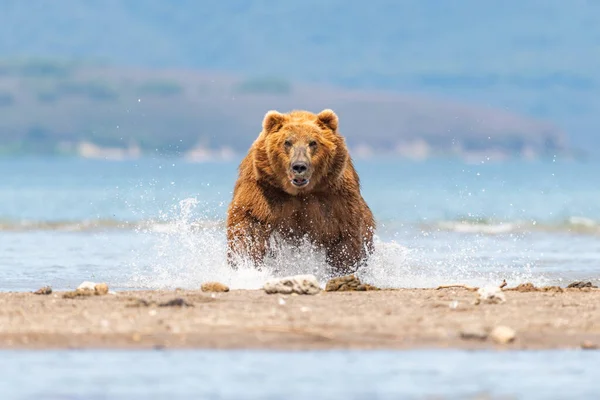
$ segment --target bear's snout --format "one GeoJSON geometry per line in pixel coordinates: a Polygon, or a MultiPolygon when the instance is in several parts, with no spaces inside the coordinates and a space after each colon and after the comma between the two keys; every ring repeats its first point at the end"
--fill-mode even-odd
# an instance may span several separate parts
{"type": "Polygon", "coordinates": [[[291,167],[293,172],[297,175],[304,175],[308,170],[308,165],[307,163],[302,161],[297,161],[299,162],[294,162],[291,167]]]}

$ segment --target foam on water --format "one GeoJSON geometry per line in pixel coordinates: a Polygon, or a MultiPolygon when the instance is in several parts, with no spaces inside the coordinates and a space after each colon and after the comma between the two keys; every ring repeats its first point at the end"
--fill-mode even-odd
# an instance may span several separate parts
{"type": "MultiPolygon", "coordinates": [[[[201,204],[196,198],[187,198],[167,212],[161,214],[154,225],[139,228],[137,233],[150,243],[133,252],[131,266],[132,275],[126,285],[132,287],[157,289],[180,288],[197,288],[204,281],[220,281],[235,289],[259,289],[266,280],[274,277],[310,273],[315,275],[323,285],[332,276],[322,251],[311,246],[308,241],[297,247],[273,239],[271,243],[274,255],[266,259],[264,267],[258,270],[245,260],[241,260],[238,270],[230,268],[226,260],[226,241],[224,224],[213,220],[214,211],[209,204],[201,204]]],[[[481,257],[481,244],[472,238],[468,241],[468,245],[439,252],[437,257],[424,249],[410,249],[394,240],[384,240],[375,236],[375,250],[366,267],[356,273],[364,281],[383,288],[420,287],[434,287],[441,284],[464,283],[481,285],[500,282],[504,279],[510,279],[513,284],[531,281],[541,285],[544,281],[543,277],[532,273],[531,265],[526,262],[504,263],[494,262],[493,257],[481,257]]]]}

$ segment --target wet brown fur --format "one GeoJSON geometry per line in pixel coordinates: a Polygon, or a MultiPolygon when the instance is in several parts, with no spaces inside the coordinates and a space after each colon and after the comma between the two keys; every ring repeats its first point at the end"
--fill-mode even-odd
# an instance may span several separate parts
{"type": "Polygon", "coordinates": [[[231,265],[235,266],[234,255],[249,256],[258,267],[269,250],[269,238],[274,231],[290,242],[307,235],[312,243],[325,249],[328,264],[340,273],[355,269],[373,251],[373,234],[375,222],[371,211],[361,195],[359,178],[348,152],[343,136],[338,131],[338,117],[332,110],[324,110],[318,114],[302,111],[293,111],[286,114],[270,111],[264,117],[262,131],[239,166],[239,176],[234,188],[233,198],[228,210],[227,223],[228,257],[231,265]],[[290,183],[290,148],[292,141],[294,146],[306,146],[312,174],[308,186],[299,189],[290,183]]]}

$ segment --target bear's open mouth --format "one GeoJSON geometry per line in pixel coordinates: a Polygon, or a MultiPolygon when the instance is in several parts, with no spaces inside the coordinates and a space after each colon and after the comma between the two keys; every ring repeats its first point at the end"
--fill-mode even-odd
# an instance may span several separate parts
{"type": "Polygon", "coordinates": [[[294,186],[299,187],[303,187],[309,184],[309,180],[305,178],[293,178],[291,181],[294,186]]]}

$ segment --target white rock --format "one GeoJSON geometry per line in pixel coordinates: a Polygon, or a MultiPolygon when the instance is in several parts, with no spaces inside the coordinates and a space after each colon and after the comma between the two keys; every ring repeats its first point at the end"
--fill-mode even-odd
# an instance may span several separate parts
{"type": "Polygon", "coordinates": [[[302,294],[313,295],[319,293],[321,289],[315,275],[297,275],[277,279],[273,279],[266,282],[263,287],[266,293],[271,294],[279,293],[282,294],[302,294]]]}
{"type": "Polygon", "coordinates": [[[502,289],[496,286],[485,286],[487,287],[482,287],[478,289],[479,299],[484,302],[493,303],[501,303],[506,301],[505,295],[502,291],[502,289]]]}
{"type": "Polygon", "coordinates": [[[516,332],[512,328],[505,326],[498,326],[493,329],[489,336],[496,342],[500,344],[506,344],[511,342],[515,340],[516,336],[516,332]]]}
{"type": "Polygon", "coordinates": [[[95,291],[95,289],[96,283],[88,281],[83,281],[77,288],[77,290],[88,290],[95,291]]]}

